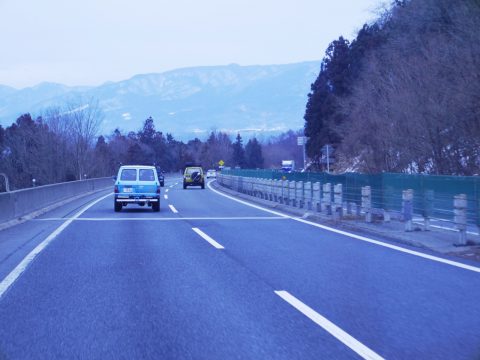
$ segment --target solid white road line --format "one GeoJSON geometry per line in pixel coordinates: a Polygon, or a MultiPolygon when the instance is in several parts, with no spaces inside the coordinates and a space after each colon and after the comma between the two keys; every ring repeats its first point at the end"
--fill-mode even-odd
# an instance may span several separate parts
{"type": "Polygon", "coordinates": [[[364,359],[380,360],[382,357],[360,342],[346,332],[324,317],[286,291],[275,291],[276,294],[314,322],[340,341],[351,349],[364,359]]]}
{"type": "Polygon", "coordinates": [[[165,194],[164,197],[164,199],[168,200],[166,199],[168,199],[168,195],[165,194]]]}
{"type": "Polygon", "coordinates": [[[333,228],[296,217],[294,217],[256,205],[247,202],[226,194],[220,192],[211,187],[211,182],[216,181],[216,180],[207,183],[207,187],[212,191],[219,195],[223,196],[232,200],[257,209],[279,216],[280,216],[328,231],[343,235],[352,238],[394,250],[441,263],[480,273],[480,268],[454,261],[445,259],[439,257],[426,254],[416,251],[393,245],[369,238],[333,228]]]}
{"type": "Polygon", "coordinates": [[[194,228],[191,229],[195,232],[208,242],[217,249],[224,249],[224,247],[214,240],[209,236],[199,229],[194,227],[194,228]]]}
{"type": "Polygon", "coordinates": [[[178,213],[178,212],[174,206],[169,204],[168,207],[169,205],[170,210],[174,213],[178,213]]]}
{"type": "Polygon", "coordinates": [[[172,218],[89,218],[84,217],[75,219],[71,218],[50,218],[36,219],[32,221],[65,221],[66,219],[74,221],[167,221],[190,220],[288,220],[288,218],[282,217],[194,217],[172,218]]]}
{"type": "Polygon", "coordinates": [[[0,282],[0,300],[3,295],[9,288],[19,277],[26,269],[29,265],[41,251],[45,249],[63,230],[75,220],[80,217],[83,213],[93,206],[99,202],[112,195],[112,192],[92,202],[76,213],[73,217],[68,219],[63,223],[56,229],[45,239],[39,244],[0,282]]]}

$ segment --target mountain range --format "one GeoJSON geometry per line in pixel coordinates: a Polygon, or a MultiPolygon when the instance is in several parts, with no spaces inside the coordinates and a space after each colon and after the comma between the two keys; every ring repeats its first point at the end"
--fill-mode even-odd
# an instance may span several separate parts
{"type": "Polygon", "coordinates": [[[212,130],[226,131],[234,136],[239,131],[244,137],[274,135],[286,130],[303,128],[303,117],[310,87],[318,74],[320,65],[318,61],[281,65],[241,66],[235,65],[183,68],[162,73],[142,74],[123,81],[105,83],[99,86],[87,86],[75,87],[46,82],[32,87],[17,89],[0,85],[0,124],[5,127],[15,121],[17,117],[24,113],[30,113],[34,116],[41,116],[47,107],[62,106],[71,101],[94,98],[98,100],[105,116],[102,124],[101,133],[109,135],[116,127],[124,132],[140,130],[144,120],[150,116],[154,118],[157,130],[170,133],[179,139],[203,138],[212,130]]]}

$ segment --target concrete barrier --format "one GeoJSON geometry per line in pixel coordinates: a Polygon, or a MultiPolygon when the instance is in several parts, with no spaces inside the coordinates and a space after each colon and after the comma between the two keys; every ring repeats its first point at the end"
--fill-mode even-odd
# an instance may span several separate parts
{"type": "Polygon", "coordinates": [[[61,183],[13,191],[4,193],[0,193],[0,223],[6,222],[20,218],[53,205],[57,203],[82,194],[91,192],[111,187],[113,191],[114,180],[110,177],[106,178],[101,178],[61,183]]]}

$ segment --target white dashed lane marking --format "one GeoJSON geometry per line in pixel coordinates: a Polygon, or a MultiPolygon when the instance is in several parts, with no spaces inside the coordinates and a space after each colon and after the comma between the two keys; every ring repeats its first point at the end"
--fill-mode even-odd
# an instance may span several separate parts
{"type": "Polygon", "coordinates": [[[286,291],[275,291],[275,293],[292,306],[318,325],[355,352],[364,359],[380,360],[383,359],[382,357],[360,342],[339,327],[305,304],[286,291]]]}
{"type": "Polygon", "coordinates": [[[205,240],[208,242],[217,249],[224,249],[224,247],[220,244],[214,240],[209,236],[199,229],[197,228],[193,228],[191,229],[195,232],[205,240]]]}

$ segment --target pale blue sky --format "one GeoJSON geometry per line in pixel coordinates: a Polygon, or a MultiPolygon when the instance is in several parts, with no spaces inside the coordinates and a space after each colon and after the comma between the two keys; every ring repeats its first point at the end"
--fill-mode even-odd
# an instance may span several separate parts
{"type": "Polygon", "coordinates": [[[207,65],[221,65],[236,63],[241,65],[264,64],[279,64],[321,59],[329,42],[341,35],[351,39],[363,24],[375,18],[375,11],[384,0],[172,0],[0,0],[0,83],[18,88],[34,85],[44,81],[58,82],[70,85],[97,85],[109,80],[118,81],[140,73],[161,72],[181,67],[207,65]]]}

